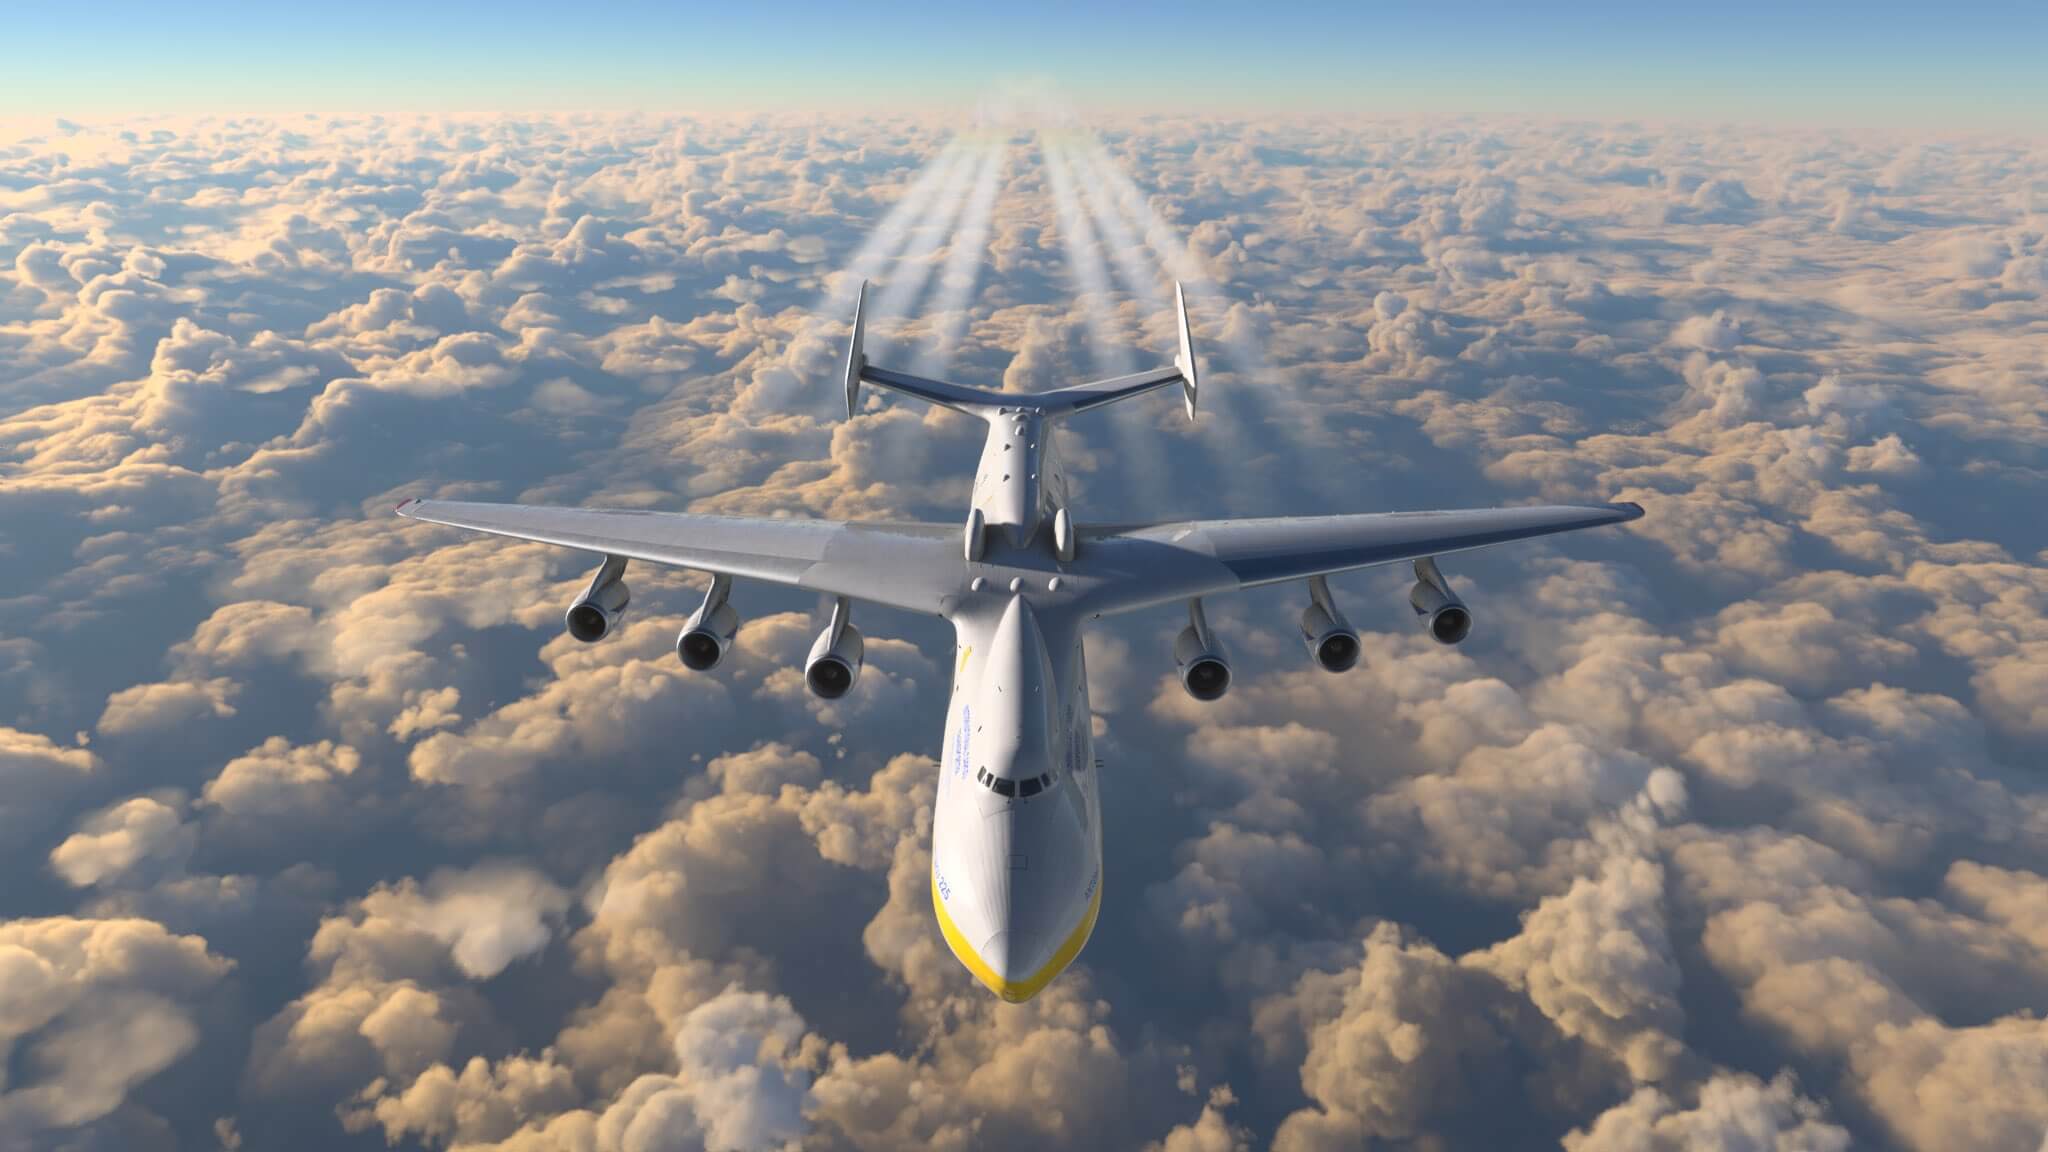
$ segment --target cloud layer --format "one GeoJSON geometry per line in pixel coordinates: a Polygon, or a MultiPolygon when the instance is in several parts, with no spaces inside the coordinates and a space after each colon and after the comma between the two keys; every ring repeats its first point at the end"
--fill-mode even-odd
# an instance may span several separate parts
{"type": "Polygon", "coordinates": [[[2048,545],[2031,514],[2048,479],[2048,153],[2030,142],[1504,123],[1148,121],[1093,133],[845,119],[304,119],[71,127],[0,144],[0,863],[0,1147],[401,1147],[517,1150],[1135,1148],[1997,1149],[2034,1146],[2048,1126],[2048,801],[2033,769],[2048,746],[2048,545]],[[1140,403],[1073,425],[1066,446],[1089,520],[1550,500],[1637,499],[1649,515],[1629,531],[1474,555],[1449,566],[1481,624],[1466,647],[1439,649],[1413,628],[1398,571],[1333,581],[1365,644],[1358,669],[1333,678],[1303,659],[1289,590],[1209,606],[1240,668],[1230,697],[1198,706],[1170,677],[1171,614],[1116,622],[1089,641],[1108,824],[1106,917],[1078,966],[1027,1007],[992,1002],[950,958],[929,916],[929,809],[950,652],[942,625],[873,613],[858,691],[825,705],[798,675],[819,607],[804,596],[741,585],[739,644],[715,676],[686,673],[671,648],[703,578],[635,567],[627,626],[591,648],[559,634],[578,558],[396,521],[388,506],[415,494],[807,516],[957,518],[977,444],[964,421],[879,399],[840,421],[829,385],[854,280],[877,282],[869,351],[881,362],[1027,390],[1147,364],[1170,351],[1169,283],[1187,282],[1206,370],[1201,424],[1140,403]]]}

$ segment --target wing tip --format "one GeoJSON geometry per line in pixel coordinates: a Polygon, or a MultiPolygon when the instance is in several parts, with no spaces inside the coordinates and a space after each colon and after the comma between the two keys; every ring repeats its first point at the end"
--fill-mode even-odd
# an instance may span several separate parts
{"type": "Polygon", "coordinates": [[[1623,522],[1636,520],[1642,518],[1645,514],[1643,507],[1637,502],[1614,502],[1609,504],[1609,507],[1622,514],[1621,518],[1623,522]]]}
{"type": "Polygon", "coordinates": [[[394,512],[398,515],[405,518],[413,518],[412,510],[421,502],[420,498],[407,498],[394,506],[394,512]]]}

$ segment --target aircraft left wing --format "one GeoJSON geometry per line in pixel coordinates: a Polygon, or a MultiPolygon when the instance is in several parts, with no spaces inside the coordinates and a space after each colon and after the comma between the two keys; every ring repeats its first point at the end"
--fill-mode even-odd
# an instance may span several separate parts
{"type": "Polygon", "coordinates": [[[1285,518],[1190,521],[1126,527],[1103,527],[1083,536],[1077,564],[1088,587],[1083,597],[1087,611],[1105,614],[1376,565],[1435,556],[1529,538],[1635,520],[1644,514],[1639,504],[1621,503],[1583,506],[1539,506],[1285,518]]]}
{"type": "Polygon", "coordinates": [[[606,510],[414,499],[397,506],[399,515],[428,522],[612,556],[758,580],[938,616],[959,591],[963,563],[959,527],[910,523],[857,523],[789,518],[737,517],[636,510],[606,510]]]}

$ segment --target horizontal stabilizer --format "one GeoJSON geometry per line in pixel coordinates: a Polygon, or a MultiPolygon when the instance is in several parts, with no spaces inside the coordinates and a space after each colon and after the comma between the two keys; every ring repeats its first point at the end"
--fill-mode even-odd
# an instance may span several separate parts
{"type": "Polygon", "coordinates": [[[1179,351],[1171,365],[1127,375],[1036,393],[1018,393],[976,388],[871,365],[864,352],[864,310],[868,284],[861,282],[848,347],[844,380],[847,417],[851,420],[857,409],[860,384],[872,384],[933,404],[984,417],[1006,412],[1032,412],[1046,418],[1057,418],[1149,392],[1179,382],[1182,386],[1184,403],[1190,419],[1194,419],[1196,398],[1196,367],[1183,295],[1177,282],[1175,290],[1179,351]]]}

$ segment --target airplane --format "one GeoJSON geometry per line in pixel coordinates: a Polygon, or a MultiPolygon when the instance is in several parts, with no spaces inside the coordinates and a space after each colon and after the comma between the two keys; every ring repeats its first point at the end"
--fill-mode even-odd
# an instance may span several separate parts
{"type": "Polygon", "coordinates": [[[834,599],[805,663],[805,683],[820,699],[844,698],[861,674],[864,640],[850,617],[855,601],[936,616],[953,624],[957,642],[932,829],[930,889],[940,933],[963,967],[1004,1002],[1028,1002],[1074,961],[1097,923],[1103,892],[1102,816],[1082,637],[1091,620],[1177,603],[1188,616],[1172,652],[1184,690],[1201,702],[1224,697],[1232,678],[1228,656],[1204,614],[1205,597],[1296,580],[1307,586],[1299,630],[1313,663],[1336,674],[1359,661],[1359,636],[1331,596],[1328,575],[1406,561],[1416,574],[1409,603],[1429,636],[1446,645],[1466,639],[1473,615],[1438,567],[1437,557],[1483,546],[1638,519],[1640,505],[1535,506],[1103,525],[1078,520],[1054,432],[1070,417],[1178,383],[1189,420],[1195,419],[1199,379],[1183,291],[1175,284],[1179,347],[1171,363],[1147,371],[1033,393],[1002,392],[924,378],[871,364],[862,347],[867,283],[857,295],[843,376],[846,418],[856,415],[864,383],[978,418],[988,429],[964,522],[953,524],[832,521],[409,499],[396,508],[406,518],[597,553],[603,562],[566,612],[566,630],[579,641],[594,642],[616,629],[630,601],[623,574],[630,560],[711,573],[709,589],[677,638],[679,660],[697,673],[715,669],[732,646],[741,619],[729,596],[734,578],[814,590],[834,599]]]}

